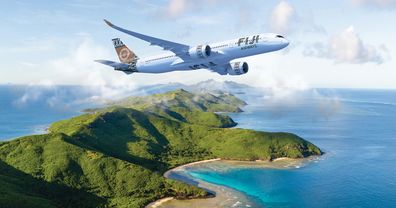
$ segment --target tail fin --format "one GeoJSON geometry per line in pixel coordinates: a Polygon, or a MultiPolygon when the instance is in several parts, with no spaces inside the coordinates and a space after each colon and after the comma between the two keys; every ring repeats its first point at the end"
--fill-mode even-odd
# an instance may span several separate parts
{"type": "Polygon", "coordinates": [[[137,55],[126,46],[120,39],[121,38],[113,38],[112,41],[118,56],[121,63],[128,63],[128,64],[133,62],[137,60],[135,59],[138,59],[137,55]]]}

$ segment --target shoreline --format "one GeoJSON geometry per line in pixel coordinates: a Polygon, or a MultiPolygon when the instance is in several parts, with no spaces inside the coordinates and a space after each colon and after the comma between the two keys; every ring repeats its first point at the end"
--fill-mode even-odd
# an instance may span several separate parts
{"type": "Polygon", "coordinates": [[[147,205],[146,207],[155,208],[159,207],[160,206],[164,203],[166,202],[174,199],[174,197],[164,197],[166,198],[162,198],[147,205]]]}
{"type": "Polygon", "coordinates": [[[172,171],[180,170],[181,169],[192,166],[205,163],[217,161],[223,160],[220,158],[213,158],[215,159],[210,159],[198,161],[190,163],[185,164],[180,166],[175,167],[167,171],[163,174],[164,177],[169,178],[168,176],[170,175],[172,171]]]}
{"type": "Polygon", "coordinates": [[[305,163],[318,157],[312,157],[297,159],[295,159],[284,157],[283,157],[272,160],[241,161],[235,160],[229,160],[218,158],[203,160],[185,164],[171,169],[167,171],[163,174],[165,178],[176,180],[205,189],[209,192],[215,194],[215,197],[211,197],[198,199],[194,199],[178,200],[173,197],[166,197],[155,201],[147,205],[146,208],[162,208],[185,207],[229,207],[238,205],[242,203],[241,200],[248,204],[244,205],[249,208],[253,202],[249,200],[247,196],[240,192],[231,188],[222,185],[212,184],[189,176],[185,178],[183,174],[186,170],[186,168],[208,164],[209,163],[218,162],[230,166],[227,168],[275,168],[279,169],[296,168],[300,168],[305,163]]]}

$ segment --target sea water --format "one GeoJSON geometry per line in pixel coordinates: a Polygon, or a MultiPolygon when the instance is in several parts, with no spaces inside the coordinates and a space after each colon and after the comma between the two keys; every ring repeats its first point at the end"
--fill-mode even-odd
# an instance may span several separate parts
{"type": "Polygon", "coordinates": [[[210,168],[192,169],[188,172],[191,176],[207,182],[222,185],[239,191],[254,199],[262,207],[396,207],[396,91],[378,90],[341,90],[319,89],[299,94],[291,98],[278,98],[274,97],[264,98],[258,94],[247,94],[243,96],[250,104],[244,108],[245,112],[231,115],[238,124],[238,128],[247,128],[264,131],[287,132],[293,132],[315,144],[323,150],[326,154],[319,159],[296,168],[285,169],[232,168],[227,171],[214,171],[210,168]]]}
{"type": "Polygon", "coordinates": [[[59,120],[69,118],[73,116],[81,114],[83,109],[101,105],[98,103],[92,102],[88,99],[95,95],[87,88],[75,86],[42,86],[10,85],[0,85],[0,140],[8,140],[22,136],[33,134],[41,134],[46,132],[46,130],[51,123],[59,120]]]}

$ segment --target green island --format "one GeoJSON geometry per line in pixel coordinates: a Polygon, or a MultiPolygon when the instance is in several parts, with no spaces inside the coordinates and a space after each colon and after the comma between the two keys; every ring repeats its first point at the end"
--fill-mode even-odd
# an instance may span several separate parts
{"type": "Polygon", "coordinates": [[[245,102],[228,93],[191,93],[182,89],[165,93],[141,97],[132,97],[113,103],[102,109],[89,109],[82,115],[53,123],[46,134],[28,136],[0,143],[0,207],[142,207],[160,198],[171,196],[180,199],[208,197],[210,193],[200,188],[165,178],[162,174],[170,169],[188,163],[208,159],[217,158],[237,160],[270,160],[281,157],[300,158],[323,154],[319,148],[296,135],[289,133],[271,133],[235,128],[236,124],[227,114],[215,112],[241,112],[240,107],[245,106],[245,102]]]}

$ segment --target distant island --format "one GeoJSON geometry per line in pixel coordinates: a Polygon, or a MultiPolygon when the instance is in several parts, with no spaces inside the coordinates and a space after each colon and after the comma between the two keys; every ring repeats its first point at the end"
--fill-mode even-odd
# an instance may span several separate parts
{"type": "Polygon", "coordinates": [[[171,196],[178,199],[201,198],[211,196],[208,192],[200,188],[166,178],[162,175],[168,170],[181,165],[202,160],[217,158],[248,161],[261,160],[271,160],[282,157],[299,158],[323,154],[319,148],[307,141],[291,133],[271,133],[235,128],[236,124],[229,116],[217,112],[239,112],[246,103],[231,94],[222,92],[211,93],[205,92],[192,93],[181,89],[164,93],[138,97],[131,97],[115,102],[110,103],[107,107],[98,109],[88,109],[82,115],[53,123],[46,134],[21,137],[17,139],[0,143],[0,207],[142,207],[158,199],[171,196]]]}

